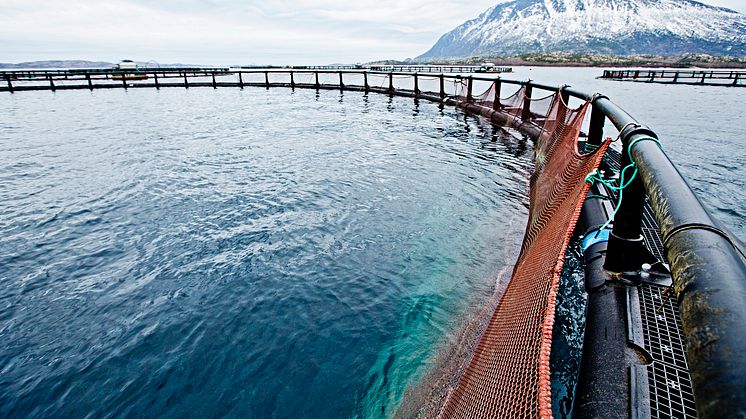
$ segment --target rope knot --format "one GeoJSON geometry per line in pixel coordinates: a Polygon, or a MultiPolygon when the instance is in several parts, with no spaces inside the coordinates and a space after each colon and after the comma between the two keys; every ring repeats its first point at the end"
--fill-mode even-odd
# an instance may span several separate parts
{"type": "Polygon", "coordinates": [[[584,183],[588,183],[592,185],[594,184],[597,178],[600,178],[600,174],[598,170],[599,169],[594,169],[594,170],[587,174],[587,175],[584,180],[584,183]]]}

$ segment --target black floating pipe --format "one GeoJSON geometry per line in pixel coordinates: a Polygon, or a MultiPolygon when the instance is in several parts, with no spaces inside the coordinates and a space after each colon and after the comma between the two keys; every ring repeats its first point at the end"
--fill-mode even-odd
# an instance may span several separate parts
{"type": "MultiPolygon", "coordinates": [[[[621,281],[615,281],[603,267],[607,246],[603,233],[597,237],[599,225],[603,224],[613,211],[609,201],[602,199],[589,197],[582,208],[580,224],[585,237],[583,252],[585,260],[585,288],[588,294],[583,351],[573,409],[573,418],[649,417],[650,406],[645,365],[650,360],[648,354],[641,348],[644,344],[636,331],[641,330],[641,320],[634,285],[621,281]]],[[[605,195],[595,185],[590,192],[595,196],[605,195]]]]}

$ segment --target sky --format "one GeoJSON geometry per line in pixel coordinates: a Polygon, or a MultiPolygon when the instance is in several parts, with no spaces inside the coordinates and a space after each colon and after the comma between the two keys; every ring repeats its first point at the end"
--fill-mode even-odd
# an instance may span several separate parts
{"type": "MultiPolygon", "coordinates": [[[[207,65],[264,64],[321,64],[366,62],[375,60],[413,58],[427,51],[441,35],[503,0],[149,0],[0,0],[0,62],[16,62],[57,59],[79,59],[115,62],[125,58],[142,61],[207,65]]],[[[709,4],[726,7],[746,13],[746,0],[704,0],[709,4]]]]}

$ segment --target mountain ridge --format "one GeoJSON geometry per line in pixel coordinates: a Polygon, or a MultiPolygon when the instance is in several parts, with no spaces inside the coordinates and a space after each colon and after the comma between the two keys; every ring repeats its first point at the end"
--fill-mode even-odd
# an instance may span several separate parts
{"type": "Polygon", "coordinates": [[[726,8],[711,6],[692,0],[508,0],[499,3],[442,36],[431,49],[417,58],[513,55],[537,52],[562,52],[625,55],[635,54],[676,55],[695,53],[732,56],[746,56],[746,16],[726,8]]]}

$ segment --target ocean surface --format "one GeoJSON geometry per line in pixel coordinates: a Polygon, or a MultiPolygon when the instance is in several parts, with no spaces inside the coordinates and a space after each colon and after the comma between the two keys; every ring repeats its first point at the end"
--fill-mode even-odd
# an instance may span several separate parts
{"type": "MultiPolygon", "coordinates": [[[[431,370],[434,359],[470,315],[479,310],[495,291],[497,276],[511,268],[520,246],[527,215],[527,186],[532,164],[531,144],[479,119],[433,103],[350,92],[251,88],[243,89],[189,89],[29,92],[0,96],[0,416],[107,416],[384,417],[393,415],[405,392],[431,370]]],[[[519,68],[508,77],[579,86],[604,93],[660,134],[665,149],[711,212],[738,237],[746,238],[746,200],[742,106],[746,89],[632,84],[595,80],[596,69],[519,68]]],[[[578,323],[568,318],[559,326],[576,329],[578,323]]],[[[582,300],[564,310],[578,314],[582,300]]]]}
{"type": "Polygon", "coordinates": [[[0,416],[116,416],[375,417],[392,414],[406,386],[427,371],[429,360],[471,307],[493,294],[495,274],[512,264],[522,238],[527,212],[526,190],[531,166],[530,145],[459,111],[409,99],[354,93],[251,89],[143,90],[17,94],[0,96],[0,198],[2,202],[0,257],[0,416]]]}

